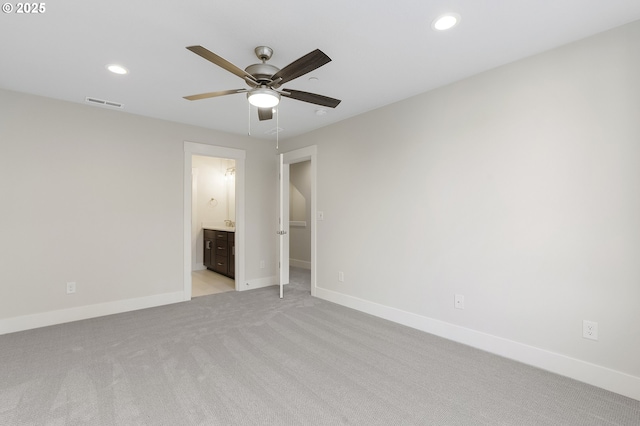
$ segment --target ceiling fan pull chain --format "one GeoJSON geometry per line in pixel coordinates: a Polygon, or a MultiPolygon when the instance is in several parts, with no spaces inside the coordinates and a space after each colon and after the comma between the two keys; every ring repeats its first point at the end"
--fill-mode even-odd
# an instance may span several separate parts
{"type": "Polygon", "coordinates": [[[248,105],[248,136],[251,136],[251,106],[250,104],[246,104],[248,105]]]}
{"type": "Polygon", "coordinates": [[[278,151],[279,147],[279,110],[276,106],[276,108],[274,108],[276,115],[276,148],[278,151]]]}

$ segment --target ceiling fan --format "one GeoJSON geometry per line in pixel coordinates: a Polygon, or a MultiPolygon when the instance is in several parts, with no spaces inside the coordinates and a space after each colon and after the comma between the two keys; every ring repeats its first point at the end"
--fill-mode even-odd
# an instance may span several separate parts
{"type": "Polygon", "coordinates": [[[268,120],[273,118],[273,108],[279,103],[281,96],[322,106],[333,108],[337,107],[341,100],[336,99],[312,93],[284,88],[280,91],[276,90],[286,83],[312,71],[328,63],[332,60],[319,49],[312,51],[281,69],[267,63],[274,51],[268,46],[259,46],[255,48],[255,54],[263,62],[250,65],[244,70],[205,48],[197,45],[187,47],[187,49],[213,63],[243,79],[250,88],[236,89],[198,94],[183,97],[188,100],[196,100],[246,92],[249,103],[257,107],[259,120],[268,120]]]}

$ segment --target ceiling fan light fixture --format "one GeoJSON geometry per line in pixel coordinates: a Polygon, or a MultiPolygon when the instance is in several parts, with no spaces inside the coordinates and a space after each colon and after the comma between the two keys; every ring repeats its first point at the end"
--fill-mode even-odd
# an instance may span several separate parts
{"type": "Polygon", "coordinates": [[[250,104],[259,108],[272,108],[278,105],[280,100],[280,94],[277,92],[268,88],[258,88],[251,91],[246,95],[250,104]]]}

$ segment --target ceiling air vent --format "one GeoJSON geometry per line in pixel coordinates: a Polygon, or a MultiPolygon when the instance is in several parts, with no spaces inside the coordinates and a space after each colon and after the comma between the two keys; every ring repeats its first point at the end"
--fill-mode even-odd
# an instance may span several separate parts
{"type": "Polygon", "coordinates": [[[117,108],[121,109],[125,106],[123,104],[111,101],[104,100],[90,97],[86,97],[85,100],[88,103],[115,108],[117,108]]]}

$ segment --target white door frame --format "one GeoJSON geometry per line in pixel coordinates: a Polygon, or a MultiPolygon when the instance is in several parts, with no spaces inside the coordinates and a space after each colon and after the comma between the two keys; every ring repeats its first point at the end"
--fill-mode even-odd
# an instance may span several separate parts
{"type": "MultiPolygon", "coordinates": [[[[311,295],[316,296],[317,283],[316,279],[317,275],[317,252],[316,248],[317,224],[317,146],[313,145],[308,147],[298,149],[284,153],[283,163],[288,165],[310,160],[311,198],[311,295]]],[[[285,205],[289,205],[289,200],[287,200],[285,205]]],[[[288,238],[288,234],[285,236],[288,238]]]]}
{"type": "Polygon", "coordinates": [[[279,196],[278,233],[278,278],[280,298],[283,298],[283,286],[289,283],[290,249],[289,251],[290,237],[289,233],[290,229],[289,221],[290,222],[289,214],[290,196],[289,190],[290,180],[290,164],[284,164],[284,154],[278,154],[279,168],[279,187],[278,192],[279,196]]]}
{"type": "Polygon", "coordinates": [[[183,301],[191,300],[192,288],[192,282],[191,278],[192,266],[192,155],[198,155],[232,159],[236,161],[236,173],[235,177],[236,193],[236,215],[235,248],[236,257],[235,262],[235,288],[238,292],[241,288],[240,283],[244,282],[245,268],[245,165],[246,151],[237,149],[185,141],[184,146],[184,191],[184,206],[183,226],[184,244],[183,251],[184,255],[183,294],[183,301]]]}

